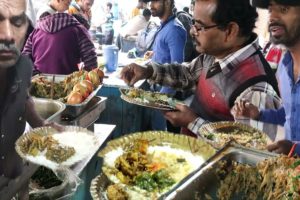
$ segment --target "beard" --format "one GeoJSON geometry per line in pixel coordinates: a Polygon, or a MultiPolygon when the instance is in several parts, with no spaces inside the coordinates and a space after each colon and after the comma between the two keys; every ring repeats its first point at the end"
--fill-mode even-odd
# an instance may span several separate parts
{"type": "Polygon", "coordinates": [[[151,11],[152,16],[155,17],[159,17],[159,18],[163,16],[165,12],[166,8],[165,7],[165,2],[163,1],[162,7],[161,5],[158,9],[154,9],[152,8],[150,9],[151,11]]]}
{"type": "MultiPolygon", "coordinates": [[[[281,26],[284,30],[285,34],[284,34],[280,36],[274,36],[271,34],[270,36],[271,42],[277,45],[277,44],[281,44],[287,47],[291,47],[295,45],[296,43],[300,41],[300,22],[297,22],[289,31],[288,29],[284,24],[276,23],[277,22],[270,24],[269,27],[275,25],[277,26],[281,26]]],[[[269,30],[270,32],[270,27],[269,30]]]]}

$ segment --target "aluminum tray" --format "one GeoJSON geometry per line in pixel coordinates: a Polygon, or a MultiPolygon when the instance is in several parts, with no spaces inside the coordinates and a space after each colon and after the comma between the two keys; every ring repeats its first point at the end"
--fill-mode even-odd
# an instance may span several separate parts
{"type": "MultiPolygon", "coordinates": [[[[239,145],[232,144],[228,144],[207,162],[206,166],[201,169],[196,173],[188,180],[179,187],[174,191],[167,196],[166,200],[181,200],[186,199],[190,200],[197,199],[208,199],[203,195],[208,194],[214,199],[218,199],[216,195],[220,182],[216,174],[216,170],[218,167],[220,161],[228,161],[229,164],[232,161],[236,161],[240,163],[252,165],[256,165],[259,161],[263,161],[264,159],[276,156],[276,154],[246,148],[239,145]]],[[[236,200],[242,199],[236,194],[233,199],[236,200]]]]}
{"type": "Polygon", "coordinates": [[[57,100],[47,99],[42,98],[38,98],[32,97],[33,101],[34,101],[35,109],[39,115],[48,121],[53,121],[57,122],[60,121],[61,114],[64,110],[67,107],[63,103],[57,100]]]}
{"type": "MultiPolygon", "coordinates": [[[[85,109],[87,105],[91,100],[98,92],[101,89],[102,85],[101,83],[85,100],[82,103],[73,105],[69,104],[64,104],[66,105],[66,109],[63,111],[62,116],[72,118],[74,118],[80,115],[85,109]]],[[[54,75],[55,77],[55,82],[59,82],[64,80],[67,75],[46,74],[39,74],[35,76],[32,78],[43,77],[47,78],[47,80],[52,81],[54,75]]]]}
{"type": "Polygon", "coordinates": [[[99,117],[106,107],[106,102],[107,98],[98,96],[94,96],[88,103],[84,109],[84,110],[80,115],[75,118],[63,115],[60,120],[59,123],[65,125],[73,125],[83,127],[87,127],[94,123],[99,117]]]}

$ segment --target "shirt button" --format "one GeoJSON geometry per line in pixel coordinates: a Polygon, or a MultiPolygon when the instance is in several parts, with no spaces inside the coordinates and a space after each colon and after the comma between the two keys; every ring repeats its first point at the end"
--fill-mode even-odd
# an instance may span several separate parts
{"type": "Polygon", "coordinates": [[[1,156],[1,159],[4,160],[6,158],[3,156],[1,156]]]}
{"type": "Polygon", "coordinates": [[[213,99],[216,95],[215,93],[212,93],[212,94],[213,99]]]}
{"type": "Polygon", "coordinates": [[[6,136],[3,134],[2,133],[1,138],[4,138],[6,136]]]}

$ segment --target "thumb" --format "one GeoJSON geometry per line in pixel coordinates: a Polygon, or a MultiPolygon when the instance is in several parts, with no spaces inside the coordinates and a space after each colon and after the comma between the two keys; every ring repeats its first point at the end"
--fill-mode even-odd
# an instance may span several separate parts
{"type": "Polygon", "coordinates": [[[273,151],[277,149],[278,147],[277,142],[274,143],[269,145],[268,144],[267,149],[269,151],[273,151]]]}

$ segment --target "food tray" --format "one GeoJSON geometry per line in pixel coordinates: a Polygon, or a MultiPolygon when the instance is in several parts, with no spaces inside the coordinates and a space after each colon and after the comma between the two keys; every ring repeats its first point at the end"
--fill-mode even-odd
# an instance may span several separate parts
{"type": "Polygon", "coordinates": [[[26,133],[19,137],[15,144],[15,148],[20,157],[35,164],[42,165],[49,168],[54,170],[62,166],[71,166],[89,156],[90,152],[98,150],[99,142],[94,134],[94,133],[84,128],[73,126],[65,126],[63,131],[59,133],[57,130],[49,126],[47,127],[42,127],[33,129],[27,133],[26,133]],[[35,134],[45,136],[53,135],[54,140],[56,134],[56,138],[60,145],[63,144],[64,146],[73,147],[75,151],[75,154],[68,158],[64,161],[60,163],[47,159],[45,155],[45,149],[43,152],[39,152],[36,156],[29,155],[28,152],[22,152],[27,149],[21,148],[31,143],[31,135],[35,134]],[[84,141],[82,140],[84,137],[84,141]]]}
{"type": "MultiPolygon", "coordinates": [[[[216,174],[216,170],[219,165],[219,161],[227,161],[227,163],[231,163],[233,161],[243,164],[248,164],[254,166],[260,161],[262,161],[268,158],[276,156],[276,154],[271,153],[243,147],[237,144],[233,144],[233,142],[231,142],[222,149],[214,156],[208,160],[207,164],[190,178],[189,180],[184,183],[176,190],[169,194],[166,199],[171,200],[178,200],[187,199],[191,200],[196,199],[207,199],[204,194],[208,194],[213,199],[217,199],[216,193],[220,184],[220,182],[216,174]]],[[[242,199],[238,194],[232,199],[237,200],[242,199]]]]}
{"type": "MultiPolygon", "coordinates": [[[[168,105],[160,103],[154,102],[150,102],[148,103],[137,100],[134,98],[130,97],[125,93],[128,91],[132,89],[133,88],[126,89],[122,88],[120,89],[121,95],[121,99],[129,103],[134,104],[145,107],[161,110],[168,111],[172,111],[176,110],[175,107],[175,105],[168,105]]],[[[146,91],[144,92],[149,93],[160,94],[162,93],[146,91]]],[[[140,90],[142,89],[138,89],[136,90],[140,90]]]]}
{"type": "Polygon", "coordinates": [[[224,147],[226,143],[232,140],[236,137],[236,142],[246,147],[253,148],[261,150],[265,150],[266,146],[272,141],[267,134],[255,128],[248,125],[237,122],[224,121],[222,122],[217,122],[205,124],[199,129],[199,133],[201,137],[213,146],[218,149],[224,147]],[[208,138],[209,135],[213,138],[208,138]],[[241,138],[244,137],[244,139],[241,138]]]}
{"type": "MultiPolygon", "coordinates": [[[[63,117],[67,117],[74,118],[80,115],[83,111],[87,105],[91,100],[98,92],[101,89],[102,85],[103,84],[100,84],[83,102],[79,104],[73,104],[75,105],[68,104],[64,104],[66,105],[66,109],[63,111],[62,115],[63,117]]],[[[67,75],[46,74],[45,74],[39,74],[35,76],[32,78],[45,77],[47,80],[52,81],[54,75],[55,77],[55,82],[59,82],[64,80],[67,75]]]]}
{"type": "MultiPolygon", "coordinates": [[[[194,155],[201,156],[204,162],[210,158],[211,156],[215,154],[215,150],[208,144],[205,141],[187,136],[184,135],[174,134],[162,131],[146,131],[148,132],[143,132],[127,135],[117,139],[110,141],[104,149],[100,151],[98,155],[102,157],[105,157],[106,154],[111,152],[127,144],[128,144],[137,139],[146,139],[150,141],[151,146],[171,146],[172,148],[176,148],[184,150],[189,151],[194,155]]],[[[92,181],[90,189],[91,194],[94,200],[103,199],[107,199],[105,194],[107,187],[112,183],[102,171],[99,176],[98,176],[92,181]]],[[[161,195],[162,198],[166,196],[169,192],[173,190],[177,187],[195,172],[201,165],[200,163],[198,168],[194,171],[189,174],[175,185],[171,187],[169,191],[161,195]]],[[[103,163],[106,163],[105,158],[103,163]]]]}

